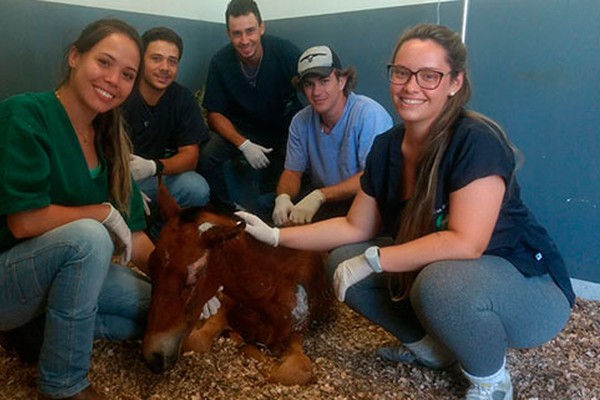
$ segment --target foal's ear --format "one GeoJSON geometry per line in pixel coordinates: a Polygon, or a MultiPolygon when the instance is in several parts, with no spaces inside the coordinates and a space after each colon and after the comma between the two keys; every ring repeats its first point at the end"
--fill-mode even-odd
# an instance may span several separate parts
{"type": "Polygon", "coordinates": [[[158,203],[160,211],[164,221],[167,221],[172,218],[178,215],[181,211],[181,207],[177,204],[175,200],[168,190],[162,179],[162,175],[158,174],[158,203]]]}
{"type": "Polygon", "coordinates": [[[244,232],[245,224],[244,222],[239,222],[235,225],[230,227],[222,226],[214,226],[207,230],[202,233],[202,238],[209,248],[211,248],[217,245],[240,236],[244,232]]]}

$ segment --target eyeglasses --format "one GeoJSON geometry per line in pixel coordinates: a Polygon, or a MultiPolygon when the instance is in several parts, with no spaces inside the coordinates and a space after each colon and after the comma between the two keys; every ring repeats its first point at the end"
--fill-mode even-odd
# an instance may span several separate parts
{"type": "Polygon", "coordinates": [[[409,82],[413,75],[415,75],[417,84],[422,88],[428,90],[434,90],[439,86],[443,77],[451,73],[452,71],[445,73],[429,69],[420,69],[416,71],[413,71],[405,67],[397,65],[389,64],[387,67],[389,81],[393,84],[405,85],[409,82]]]}

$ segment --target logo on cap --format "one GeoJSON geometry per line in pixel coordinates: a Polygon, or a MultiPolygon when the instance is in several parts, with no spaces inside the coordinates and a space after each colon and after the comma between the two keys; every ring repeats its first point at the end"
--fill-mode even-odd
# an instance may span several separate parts
{"type": "Polygon", "coordinates": [[[307,49],[300,57],[298,63],[298,74],[301,79],[308,74],[316,74],[322,76],[329,76],[334,68],[341,68],[341,62],[335,53],[328,46],[317,46],[307,49]]]}

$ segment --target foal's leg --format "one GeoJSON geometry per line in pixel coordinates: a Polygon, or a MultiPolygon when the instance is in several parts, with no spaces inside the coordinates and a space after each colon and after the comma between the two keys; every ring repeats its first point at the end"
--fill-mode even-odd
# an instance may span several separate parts
{"type": "Polygon", "coordinates": [[[218,338],[225,329],[229,328],[227,317],[228,312],[233,305],[233,301],[228,297],[224,295],[220,298],[221,306],[217,312],[217,313],[210,317],[198,327],[194,328],[187,338],[183,341],[182,348],[182,352],[192,351],[199,353],[206,353],[210,350],[215,339],[218,338]]]}
{"type": "Polygon", "coordinates": [[[284,385],[304,385],[313,381],[314,377],[312,366],[312,362],[304,352],[303,347],[303,336],[297,333],[290,338],[289,343],[281,359],[281,363],[272,369],[269,379],[269,381],[276,383],[280,383],[284,385]]]}

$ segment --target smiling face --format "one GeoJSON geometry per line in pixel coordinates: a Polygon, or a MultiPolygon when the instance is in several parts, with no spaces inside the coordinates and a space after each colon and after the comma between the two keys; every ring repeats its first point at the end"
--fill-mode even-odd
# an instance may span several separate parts
{"type": "Polygon", "coordinates": [[[140,63],[140,53],[136,42],[126,35],[118,33],[114,33],[107,36],[85,53],[81,53],[73,47],[69,54],[69,61],[70,73],[68,82],[79,102],[92,113],[103,113],[121,105],[130,94],[135,82],[140,63]]]}
{"type": "Polygon", "coordinates": [[[451,68],[447,61],[447,53],[443,47],[431,40],[412,39],[402,44],[396,53],[392,64],[402,66],[412,71],[424,69],[445,73],[437,89],[424,89],[419,86],[414,75],[404,84],[390,84],[392,99],[396,109],[408,129],[428,130],[431,125],[440,114],[448,99],[462,87],[463,73],[458,73],[455,77],[449,74],[451,68]]]}
{"type": "Polygon", "coordinates": [[[316,112],[323,116],[334,115],[342,114],[346,103],[343,91],[347,80],[347,77],[337,77],[335,71],[332,71],[330,75],[325,77],[313,74],[303,78],[301,83],[304,94],[307,99],[316,112]]]}
{"type": "Polygon", "coordinates": [[[265,27],[264,23],[260,23],[254,13],[238,16],[239,17],[230,16],[228,23],[228,35],[233,46],[240,60],[246,64],[251,65],[257,65],[261,58],[263,51],[261,38],[265,31],[265,27]]]}
{"type": "Polygon", "coordinates": [[[143,84],[147,85],[158,91],[165,91],[172,82],[176,79],[178,71],[180,54],[177,45],[168,41],[158,40],[148,44],[144,57],[143,75],[142,80],[143,84]]]}

